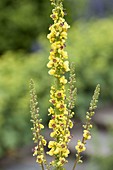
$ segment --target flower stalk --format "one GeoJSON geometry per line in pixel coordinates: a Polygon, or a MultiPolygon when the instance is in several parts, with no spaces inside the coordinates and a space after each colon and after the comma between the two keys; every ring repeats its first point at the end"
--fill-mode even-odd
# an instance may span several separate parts
{"type": "Polygon", "coordinates": [[[90,132],[93,126],[92,126],[91,122],[92,118],[95,113],[95,110],[97,107],[98,98],[100,93],[100,85],[98,84],[94,92],[94,94],[90,103],[89,111],[86,113],[86,122],[84,126],[83,124],[83,130],[84,128],[83,132],[83,136],[82,141],[78,140],[78,142],[76,146],[75,145],[76,152],[77,150],[76,158],[73,168],[73,170],[76,168],[77,163],[82,162],[81,157],[82,156],[80,156],[82,152],[86,150],[86,149],[85,145],[87,140],[91,139],[91,134],[90,132]]]}
{"type": "Polygon", "coordinates": [[[73,124],[68,115],[68,109],[66,101],[65,102],[66,96],[66,90],[65,85],[67,84],[67,80],[65,77],[65,73],[70,71],[68,57],[67,53],[65,50],[65,45],[67,37],[67,31],[70,26],[67,23],[64,18],[64,12],[63,7],[62,0],[58,0],[56,1],[51,1],[51,3],[54,7],[50,16],[51,17],[53,21],[53,26],[52,24],[49,28],[50,32],[47,37],[49,40],[51,44],[51,48],[50,52],[49,61],[47,65],[48,69],[50,67],[49,74],[55,78],[55,83],[52,87],[51,85],[50,98],[50,102],[52,105],[49,109],[49,115],[51,115],[51,119],[49,123],[49,127],[53,130],[50,135],[54,140],[49,142],[48,148],[49,146],[50,150],[50,151],[46,153],[54,157],[54,160],[50,164],[58,170],[59,170],[63,169],[63,165],[67,162],[66,158],[67,158],[69,153],[68,144],[70,140],[70,133],[69,129],[73,127],[73,124]]]}
{"type": "Polygon", "coordinates": [[[47,143],[43,136],[41,134],[41,129],[45,128],[44,127],[41,123],[42,121],[43,120],[39,119],[39,109],[37,99],[35,88],[35,85],[33,80],[31,80],[30,83],[30,97],[31,97],[30,101],[31,117],[31,121],[33,125],[33,127],[31,129],[33,133],[33,140],[36,145],[33,150],[33,156],[36,156],[36,162],[39,163],[42,169],[43,170],[44,170],[44,165],[46,166],[47,170],[49,170],[49,166],[46,159],[44,148],[44,145],[45,147],[47,143]]]}
{"type": "MultiPolygon", "coordinates": [[[[65,49],[66,46],[67,32],[70,27],[65,20],[65,14],[63,6],[63,0],[50,0],[51,4],[53,7],[52,14],[49,16],[53,19],[53,24],[49,28],[50,33],[46,36],[49,40],[51,45],[50,49],[49,62],[46,64],[49,69],[49,75],[54,77],[54,82],[50,90],[50,101],[51,105],[48,110],[49,114],[51,117],[48,127],[53,130],[51,131],[50,136],[52,139],[48,144],[49,151],[45,153],[44,147],[47,146],[47,142],[41,132],[44,127],[41,122],[43,121],[39,117],[39,111],[36,94],[35,90],[35,86],[33,80],[30,81],[30,90],[31,100],[30,104],[31,108],[31,119],[33,126],[32,130],[33,134],[33,140],[36,145],[34,149],[33,156],[36,156],[36,162],[40,164],[42,170],[46,169],[47,170],[53,169],[54,170],[65,170],[64,165],[68,162],[67,158],[70,152],[68,145],[71,139],[71,135],[70,130],[73,126],[72,120],[74,113],[72,110],[75,106],[77,91],[76,85],[75,68],[73,64],[70,66],[68,59],[68,55],[65,49]],[[48,165],[46,157],[46,153],[54,159],[48,165]],[[66,77],[66,72],[70,72],[69,83],[66,77]],[[69,84],[68,96],[66,92],[66,87],[69,84]]],[[[83,136],[82,140],[78,140],[78,142],[75,148],[77,152],[75,161],[72,170],[75,170],[77,163],[82,162],[81,157],[81,153],[87,149],[85,145],[87,140],[91,139],[91,134],[90,132],[92,127],[91,120],[97,106],[98,98],[100,90],[100,85],[97,85],[92,99],[90,105],[89,110],[86,114],[86,122],[83,126],[83,136]]]]}

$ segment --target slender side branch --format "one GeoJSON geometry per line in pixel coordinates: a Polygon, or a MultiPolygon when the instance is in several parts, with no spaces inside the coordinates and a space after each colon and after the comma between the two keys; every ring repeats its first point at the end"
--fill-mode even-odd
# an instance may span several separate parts
{"type": "Polygon", "coordinates": [[[95,110],[97,107],[98,98],[100,93],[100,85],[98,84],[94,92],[94,94],[90,103],[89,111],[86,113],[86,121],[85,125],[83,125],[84,130],[83,131],[83,136],[82,141],[78,140],[78,142],[76,146],[75,147],[77,151],[76,158],[74,165],[72,170],[75,170],[77,163],[82,162],[81,157],[82,156],[80,156],[82,152],[86,150],[86,149],[85,145],[87,140],[91,139],[91,134],[90,132],[92,128],[91,120],[93,115],[95,114],[95,110]]]}
{"type": "Polygon", "coordinates": [[[46,159],[45,155],[44,146],[46,146],[46,142],[47,143],[43,136],[41,134],[41,129],[45,128],[44,127],[41,123],[41,121],[43,120],[39,119],[39,109],[38,105],[37,98],[35,90],[35,85],[33,80],[31,80],[30,83],[30,94],[31,98],[30,103],[31,112],[30,110],[31,114],[31,121],[33,124],[33,128],[31,128],[31,129],[33,133],[33,140],[35,144],[36,142],[36,147],[35,145],[33,156],[36,156],[37,157],[36,162],[37,162],[41,165],[42,169],[43,170],[44,170],[44,164],[47,168],[47,170],[49,170],[49,166],[46,159]]]}
{"type": "Polygon", "coordinates": [[[70,70],[69,85],[70,86],[68,90],[69,94],[69,96],[67,100],[68,100],[68,110],[70,118],[73,117],[74,112],[73,114],[72,110],[75,106],[76,99],[77,93],[76,82],[75,71],[75,67],[74,63],[71,63],[70,70]]]}

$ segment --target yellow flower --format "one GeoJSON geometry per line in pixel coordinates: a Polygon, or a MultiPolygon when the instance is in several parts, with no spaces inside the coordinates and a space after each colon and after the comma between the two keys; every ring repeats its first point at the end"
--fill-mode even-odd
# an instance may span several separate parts
{"type": "Polygon", "coordinates": [[[54,42],[51,46],[51,48],[55,50],[59,48],[60,48],[60,41],[56,42],[54,42]]]}
{"type": "Polygon", "coordinates": [[[65,111],[66,109],[66,104],[64,104],[64,101],[60,101],[62,102],[57,102],[56,107],[57,109],[58,107],[59,111],[65,111]]]}
{"type": "Polygon", "coordinates": [[[62,58],[67,59],[68,57],[68,56],[67,52],[62,50],[58,50],[58,51],[61,55],[62,58]]]}
{"type": "Polygon", "coordinates": [[[84,144],[79,140],[78,141],[78,142],[76,146],[75,147],[78,153],[80,153],[86,150],[86,148],[84,144]]]}
{"type": "Polygon", "coordinates": [[[67,83],[67,79],[65,79],[65,76],[62,76],[60,79],[60,83],[65,84],[67,83]]]}
{"type": "Polygon", "coordinates": [[[33,156],[36,156],[38,152],[37,153],[38,147],[39,146],[35,146],[33,156]]]}
{"type": "Polygon", "coordinates": [[[64,148],[63,151],[62,156],[67,157],[68,157],[68,156],[70,152],[67,148],[64,148]]]}
{"type": "Polygon", "coordinates": [[[67,31],[68,27],[69,28],[71,27],[66,23],[68,22],[64,22],[63,27],[63,31],[67,31]]]}
{"type": "Polygon", "coordinates": [[[64,11],[62,9],[61,12],[62,17],[64,17],[64,11]]]}
{"type": "Polygon", "coordinates": [[[47,65],[48,68],[51,68],[53,65],[53,61],[49,61],[47,65]]]}
{"type": "Polygon", "coordinates": [[[61,33],[60,37],[66,39],[67,39],[67,31],[66,33],[65,31],[61,33]]]}
{"type": "Polygon", "coordinates": [[[60,157],[58,162],[57,165],[59,166],[63,166],[65,162],[67,162],[65,158],[60,157]]]}
{"type": "Polygon", "coordinates": [[[50,16],[53,20],[57,20],[58,18],[58,13],[53,10],[53,14],[50,15],[50,16]]]}
{"type": "Polygon", "coordinates": [[[89,131],[88,130],[84,130],[83,136],[86,140],[91,139],[91,135],[89,131]]]}
{"type": "Polygon", "coordinates": [[[64,115],[67,116],[68,114],[68,110],[64,110],[64,115]]]}
{"type": "Polygon", "coordinates": [[[54,154],[54,150],[52,148],[50,151],[46,152],[48,155],[53,156],[54,154]]]}
{"type": "Polygon", "coordinates": [[[51,106],[48,110],[50,114],[54,114],[54,110],[51,106]]]}
{"type": "Polygon", "coordinates": [[[56,105],[57,100],[55,99],[57,98],[53,98],[48,101],[54,105],[56,105]]]}
{"type": "Polygon", "coordinates": [[[53,137],[55,137],[56,133],[55,131],[53,132],[51,132],[50,136],[53,137]]]}
{"type": "Polygon", "coordinates": [[[55,74],[55,70],[54,69],[50,69],[52,70],[48,70],[50,71],[48,72],[50,75],[54,75],[55,74]]]}
{"type": "Polygon", "coordinates": [[[45,147],[47,143],[48,142],[44,139],[42,139],[42,143],[45,147]]]}
{"type": "Polygon", "coordinates": [[[54,152],[55,155],[59,154],[57,155],[59,155],[61,151],[61,150],[62,149],[57,146],[54,152]]]}
{"type": "Polygon", "coordinates": [[[64,64],[64,68],[66,72],[70,71],[69,66],[69,61],[65,61],[64,64]]]}
{"type": "Polygon", "coordinates": [[[51,119],[49,123],[49,128],[55,128],[56,127],[55,122],[55,120],[51,119]]]}
{"type": "Polygon", "coordinates": [[[65,97],[64,91],[62,90],[58,90],[57,92],[56,90],[55,97],[64,99],[65,97]]]}
{"type": "Polygon", "coordinates": [[[56,145],[56,142],[54,141],[50,141],[48,145],[48,149],[49,148],[55,147],[53,146],[56,145]]]}
{"type": "Polygon", "coordinates": [[[70,119],[69,121],[69,128],[72,128],[73,127],[73,123],[70,119]]]}
{"type": "Polygon", "coordinates": [[[43,126],[40,122],[39,127],[40,125],[40,129],[44,129],[44,124],[43,126]]]}
{"type": "Polygon", "coordinates": [[[36,163],[37,161],[40,165],[44,160],[44,159],[43,155],[38,155],[37,158],[36,163]]]}

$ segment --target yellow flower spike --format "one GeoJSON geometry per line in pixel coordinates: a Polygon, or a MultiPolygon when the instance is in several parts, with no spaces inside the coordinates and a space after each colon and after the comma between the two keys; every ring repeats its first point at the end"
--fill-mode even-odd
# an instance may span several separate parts
{"type": "Polygon", "coordinates": [[[44,168],[44,164],[48,170],[49,170],[49,166],[46,159],[44,150],[44,146],[46,146],[46,142],[47,143],[43,136],[41,135],[41,131],[44,127],[41,123],[41,119],[39,119],[39,109],[37,105],[38,103],[37,104],[37,99],[35,89],[35,85],[32,79],[30,82],[30,90],[31,88],[30,92],[31,98],[30,102],[31,101],[30,105],[31,109],[31,120],[33,124],[33,128],[30,129],[33,131],[33,140],[36,145],[34,148],[34,151],[33,156],[36,156],[36,162],[38,162],[41,166],[43,170],[44,168]]]}
{"type": "MultiPolygon", "coordinates": [[[[53,24],[49,28],[50,32],[47,36],[50,42],[51,46],[50,52],[49,59],[47,66],[50,69],[48,73],[55,78],[55,85],[52,86],[50,92],[50,102],[52,106],[48,109],[49,115],[51,115],[51,119],[48,126],[52,131],[50,134],[54,141],[50,141],[48,145],[49,151],[46,153],[54,157],[54,161],[49,164],[52,165],[54,170],[64,170],[63,166],[67,162],[66,158],[67,158],[70,152],[68,148],[68,144],[71,139],[70,129],[73,127],[73,123],[71,120],[74,114],[72,111],[75,105],[76,89],[75,83],[76,81],[75,76],[74,69],[70,70],[69,65],[68,56],[67,52],[65,51],[67,35],[67,30],[71,27],[67,23],[64,18],[65,13],[63,7],[63,0],[50,0],[51,4],[54,8],[50,16],[53,20],[53,24]],[[69,86],[70,84],[69,95],[67,98],[66,90],[67,78],[66,80],[65,73],[70,71],[69,86]]],[[[41,123],[41,121],[38,114],[39,110],[37,107],[36,98],[33,82],[31,84],[32,88],[31,93],[31,116],[33,124],[33,129],[32,127],[33,135],[33,139],[37,146],[35,146],[34,152],[33,156],[37,156],[37,162],[41,165],[42,169],[47,168],[45,169],[50,170],[50,169],[45,158],[44,148],[47,142],[41,134],[41,130],[45,127],[41,123]]],[[[87,140],[91,139],[90,131],[92,127],[91,123],[91,119],[95,112],[96,106],[98,99],[100,88],[98,84],[95,91],[95,92],[90,104],[89,110],[86,114],[86,122],[83,126],[84,130],[83,131],[83,136],[82,141],[78,140],[78,142],[75,147],[77,151],[76,158],[74,165],[72,170],[75,170],[76,164],[82,161],[81,158],[81,153],[86,150],[85,144],[87,140]]]]}

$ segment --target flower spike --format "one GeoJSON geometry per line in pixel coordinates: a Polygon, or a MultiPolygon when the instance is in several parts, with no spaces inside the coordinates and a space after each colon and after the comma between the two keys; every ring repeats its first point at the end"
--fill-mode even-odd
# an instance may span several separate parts
{"type": "MultiPolygon", "coordinates": [[[[49,60],[47,64],[48,70],[49,75],[53,77],[55,81],[54,82],[50,89],[50,97],[49,101],[51,105],[48,110],[49,113],[47,114],[51,116],[48,126],[51,130],[50,136],[52,139],[48,144],[49,152],[45,152],[54,159],[48,165],[45,154],[44,147],[47,146],[47,142],[41,133],[41,131],[44,127],[41,122],[43,121],[39,117],[39,111],[34,81],[32,79],[30,82],[30,92],[31,98],[30,102],[31,114],[31,119],[33,126],[32,130],[33,134],[33,140],[36,145],[34,150],[33,156],[36,156],[36,162],[40,164],[42,170],[65,170],[64,165],[68,162],[67,158],[70,152],[68,146],[71,139],[71,135],[70,130],[73,126],[72,118],[74,114],[72,110],[75,106],[76,97],[77,93],[76,82],[75,72],[75,68],[73,64],[70,66],[68,59],[68,55],[66,49],[65,51],[67,36],[67,32],[70,27],[65,20],[65,14],[63,6],[63,0],[50,0],[51,4],[53,7],[52,14],[49,16],[53,19],[53,24],[49,28],[50,33],[47,36],[51,45],[50,50],[49,60]],[[69,82],[68,82],[66,73],[70,72],[69,82]],[[69,85],[68,95],[66,92],[66,85],[69,85]]],[[[97,85],[96,90],[95,88],[94,94],[90,103],[89,109],[86,115],[86,121],[83,127],[83,135],[82,140],[78,140],[77,144],[75,147],[77,153],[76,155],[76,159],[73,166],[72,170],[75,170],[77,163],[82,162],[81,155],[86,149],[85,145],[87,140],[91,139],[91,132],[92,126],[91,121],[92,117],[95,113],[95,109],[97,108],[97,104],[100,91],[100,85],[97,85]]]]}
{"type": "Polygon", "coordinates": [[[31,116],[31,121],[33,125],[33,129],[32,127],[31,129],[33,133],[33,140],[36,145],[34,148],[34,151],[33,156],[36,156],[36,162],[37,162],[41,165],[42,169],[43,170],[44,170],[44,166],[45,164],[48,170],[49,170],[49,165],[48,167],[47,161],[45,157],[44,145],[45,147],[47,142],[41,134],[41,130],[45,127],[41,124],[41,121],[43,120],[39,119],[39,109],[37,99],[35,88],[35,85],[33,80],[31,80],[30,83],[30,94],[31,98],[30,100],[31,116]]]}

